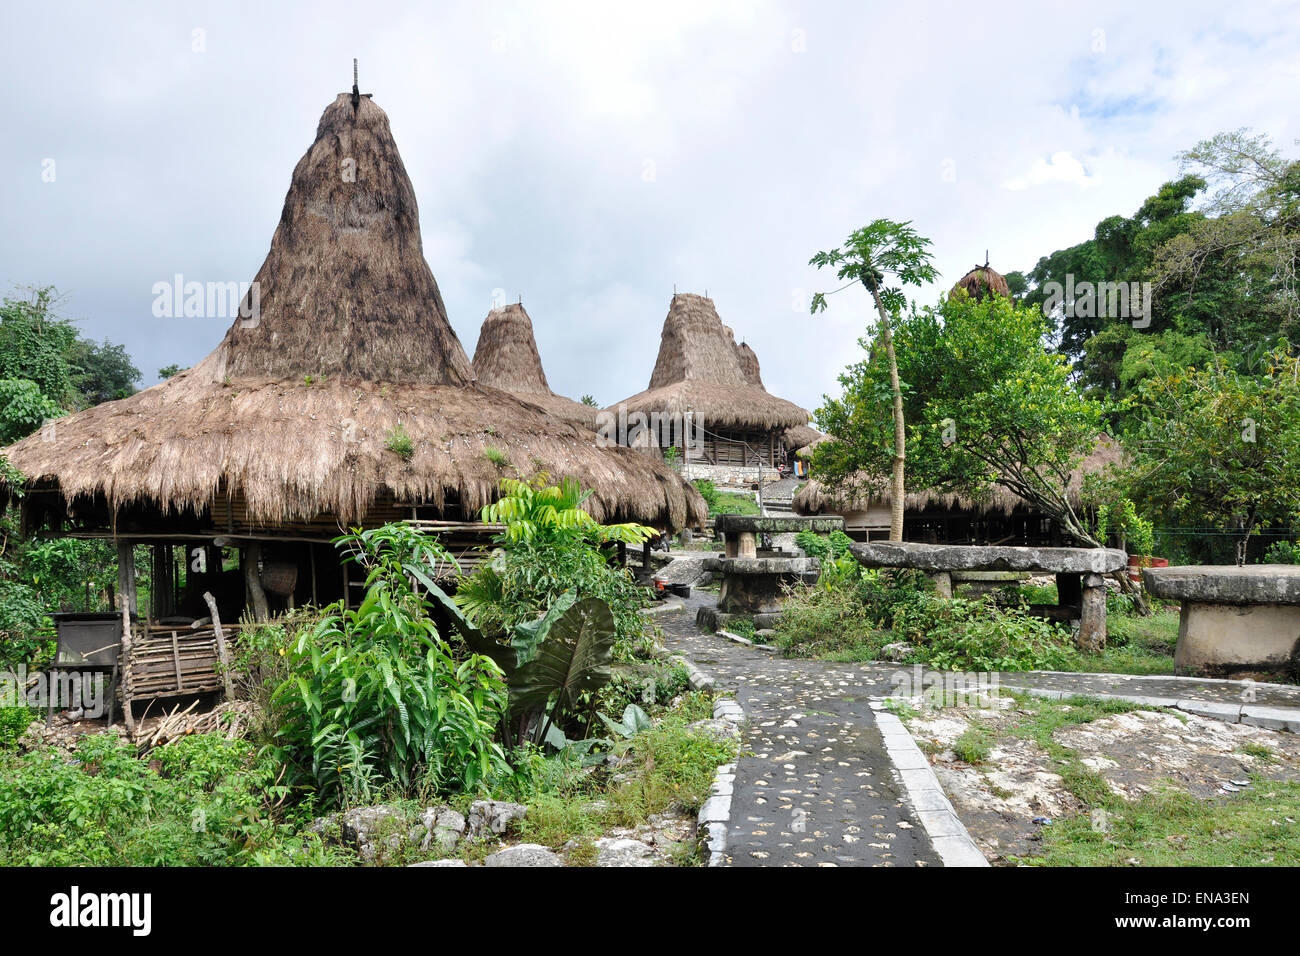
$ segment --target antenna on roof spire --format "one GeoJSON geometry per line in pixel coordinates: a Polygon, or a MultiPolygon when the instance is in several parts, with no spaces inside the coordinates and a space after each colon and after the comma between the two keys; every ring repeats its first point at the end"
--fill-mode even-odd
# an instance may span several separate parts
{"type": "Polygon", "coordinates": [[[354,80],[352,88],[352,100],[354,111],[358,109],[360,96],[359,92],[358,75],[358,63],[357,58],[353,57],[353,68],[354,80]]]}
{"type": "Polygon", "coordinates": [[[986,251],[986,257],[984,267],[987,269],[989,265],[989,254],[987,248],[986,251]]]}

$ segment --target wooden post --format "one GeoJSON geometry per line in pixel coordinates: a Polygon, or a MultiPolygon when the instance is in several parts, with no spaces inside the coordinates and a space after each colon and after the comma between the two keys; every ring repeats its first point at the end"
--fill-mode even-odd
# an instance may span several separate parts
{"type": "Polygon", "coordinates": [[[620,568],[627,568],[627,547],[625,542],[619,541],[617,544],[617,561],[620,568]]]}
{"type": "Polygon", "coordinates": [[[217,604],[211,592],[205,592],[203,598],[209,609],[213,625],[220,664],[222,668],[222,674],[225,692],[227,700],[234,700],[234,694],[230,673],[230,663],[217,604]]]}
{"type": "Polygon", "coordinates": [[[313,543],[308,545],[310,560],[311,584],[311,590],[312,606],[319,607],[317,584],[317,573],[315,551],[315,544],[313,543]]]}
{"type": "Polygon", "coordinates": [[[130,613],[135,595],[132,545],[119,541],[117,546],[118,556],[118,589],[122,618],[122,636],[118,654],[123,692],[123,716],[129,736],[133,736],[135,731],[134,718],[131,707],[131,694],[132,684],[130,659],[132,644],[130,613]]]}
{"type": "Polygon", "coordinates": [[[254,612],[254,620],[260,623],[269,620],[269,610],[266,595],[261,585],[259,568],[261,551],[260,542],[250,541],[243,551],[244,571],[245,580],[254,612]]]}
{"type": "Polygon", "coordinates": [[[651,549],[651,543],[648,538],[643,544],[642,553],[643,573],[648,577],[652,576],[651,549]]]}

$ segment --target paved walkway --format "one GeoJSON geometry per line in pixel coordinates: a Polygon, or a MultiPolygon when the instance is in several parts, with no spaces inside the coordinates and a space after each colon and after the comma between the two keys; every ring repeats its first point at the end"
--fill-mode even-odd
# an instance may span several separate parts
{"type": "Polygon", "coordinates": [[[891,866],[939,865],[939,856],[895,776],[868,699],[889,694],[890,684],[861,667],[804,660],[787,660],[710,635],[701,635],[694,625],[695,610],[712,595],[691,598],[682,611],[658,617],[667,649],[687,657],[715,678],[719,689],[734,692],[747,717],[732,799],[727,852],[729,866],[891,866]]]}

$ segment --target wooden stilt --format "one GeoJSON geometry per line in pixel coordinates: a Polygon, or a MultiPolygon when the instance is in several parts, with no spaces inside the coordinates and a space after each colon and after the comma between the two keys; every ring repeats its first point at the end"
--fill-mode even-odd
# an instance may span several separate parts
{"type": "Polygon", "coordinates": [[[123,717],[129,735],[134,735],[135,729],[134,718],[131,707],[131,691],[132,687],[131,660],[132,636],[130,618],[134,592],[134,567],[132,545],[120,541],[117,546],[118,554],[118,591],[122,617],[122,635],[118,655],[120,667],[123,702],[123,717]]]}
{"type": "Polygon", "coordinates": [[[269,618],[269,610],[266,595],[261,584],[259,568],[261,549],[260,542],[253,541],[248,543],[243,552],[245,582],[247,587],[254,612],[254,617],[257,622],[266,622],[269,618]]]}

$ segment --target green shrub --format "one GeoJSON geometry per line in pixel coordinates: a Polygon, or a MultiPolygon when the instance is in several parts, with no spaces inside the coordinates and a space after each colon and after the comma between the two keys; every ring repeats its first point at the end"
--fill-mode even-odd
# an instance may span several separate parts
{"type": "Polygon", "coordinates": [[[250,743],[211,735],[193,735],[152,751],[144,758],[137,758],[134,745],[111,733],[83,736],[70,758],[55,751],[0,756],[0,767],[7,785],[0,789],[0,864],[24,866],[325,865],[343,862],[341,854],[322,845],[317,837],[294,832],[306,815],[286,817],[274,809],[288,789],[276,781],[282,769],[270,755],[258,756],[250,743]]]}
{"type": "Polygon", "coordinates": [[[805,530],[797,533],[796,538],[796,543],[798,547],[811,557],[836,559],[847,553],[853,541],[847,534],[839,530],[833,531],[828,536],[805,530]]]}
{"type": "Polygon", "coordinates": [[[6,706],[0,705],[0,751],[11,750],[33,720],[41,719],[39,712],[24,706],[6,706]]]}
{"type": "Polygon", "coordinates": [[[1076,656],[1066,631],[1020,608],[999,608],[990,603],[959,598],[947,599],[928,596],[917,603],[901,605],[894,612],[893,629],[898,638],[917,645],[917,658],[939,669],[970,671],[1017,671],[1037,669],[1068,669],[1076,656]]]}
{"type": "Polygon", "coordinates": [[[615,623],[616,656],[626,660],[650,652],[651,623],[639,611],[648,604],[646,589],[638,586],[627,569],[610,565],[600,551],[581,539],[559,538],[503,550],[491,562],[459,580],[456,601],[472,621],[488,635],[502,637],[519,625],[540,618],[566,591],[574,590],[579,597],[598,597],[609,606],[615,623]]]}
{"type": "Polygon", "coordinates": [[[398,526],[341,537],[368,573],[365,598],[356,610],[332,606],[312,625],[298,633],[285,654],[288,674],[272,694],[273,754],[289,768],[289,782],[310,791],[321,804],[336,805],[348,800],[366,801],[379,787],[394,786],[406,792],[427,789],[470,792],[504,770],[504,755],[494,736],[507,699],[500,669],[491,659],[477,655],[454,656],[451,646],[439,635],[424,598],[414,590],[402,566],[414,551],[429,556],[442,550],[434,541],[408,538],[418,533],[398,526]]]}
{"type": "Polygon", "coordinates": [[[1280,564],[1300,564],[1300,542],[1276,541],[1268,548],[1263,559],[1263,563],[1280,564]]]}
{"type": "Polygon", "coordinates": [[[666,705],[689,689],[689,672],[684,665],[655,660],[642,664],[617,669],[599,695],[599,710],[620,715],[630,703],[645,708],[666,705]]]}
{"type": "Polygon", "coordinates": [[[704,479],[699,479],[693,483],[707,504],[711,515],[715,513],[715,508],[718,502],[719,497],[719,493],[714,482],[704,479]]]}

